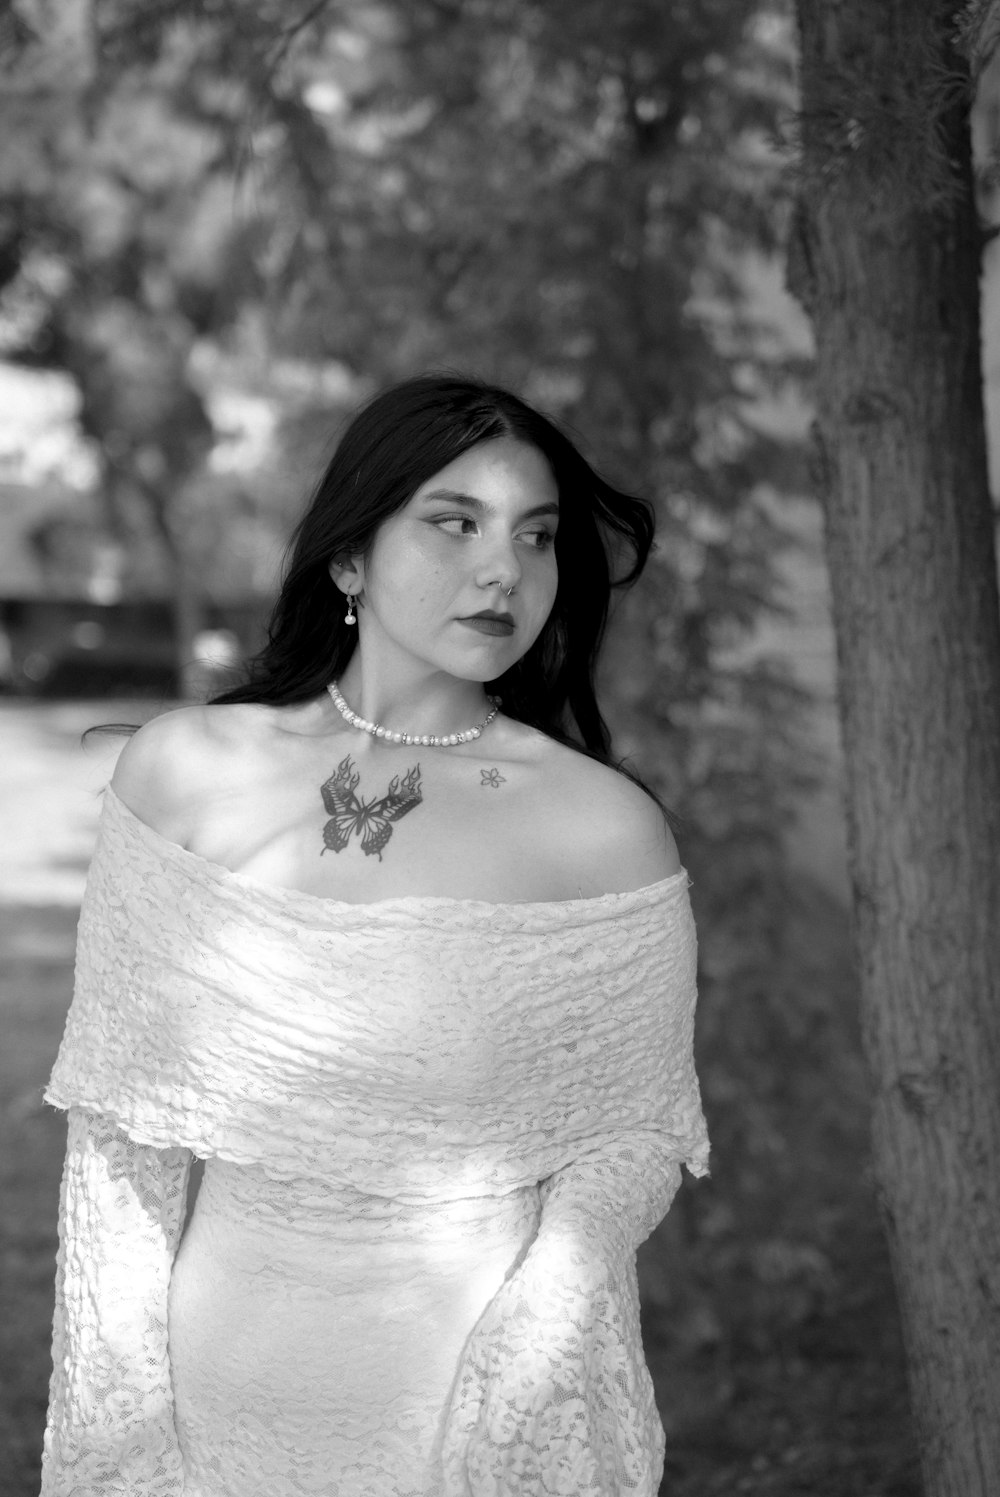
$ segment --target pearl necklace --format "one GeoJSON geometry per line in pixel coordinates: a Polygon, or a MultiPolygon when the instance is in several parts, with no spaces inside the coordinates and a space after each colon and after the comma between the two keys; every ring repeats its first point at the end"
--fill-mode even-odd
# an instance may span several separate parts
{"type": "Polygon", "coordinates": [[[481,722],[464,732],[442,736],[432,735],[416,735],[405,732],[395,732],[380,724],[363,719],[350,709],[339,690],[337,681],[333,681],[327,685],[327,690],[337,709],[350,726],[391,743],[419,746],[442,747],[453,746],[477,739],[498,714],[501,705],[499,699],[490,696],[491,710],[481,722]]]}

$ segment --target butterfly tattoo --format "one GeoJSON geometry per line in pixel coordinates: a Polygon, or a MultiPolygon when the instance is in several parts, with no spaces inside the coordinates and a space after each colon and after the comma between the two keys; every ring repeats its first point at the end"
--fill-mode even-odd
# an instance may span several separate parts
{"type": "Polygon", "coordinates": [[[384,796],[368,801],[359,800],[356,791],[361,776],[348,755],[338,765],[334,773],[320,788],[324,805],[331,818],[323,828],[324,849],[340,853],[347,847],[352,835],[359,835],[364,854],[382,859],[382,852],[392,834],[393,824],[422,802],[419,763],[402,775],[393,777],[384,796]]]}

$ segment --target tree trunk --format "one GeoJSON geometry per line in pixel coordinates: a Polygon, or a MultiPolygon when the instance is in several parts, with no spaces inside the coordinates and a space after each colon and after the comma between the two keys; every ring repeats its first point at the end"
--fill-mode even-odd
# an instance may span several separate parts
{"type": "Polygon", "coordinates": [[[183,517],[177,515],[167,490],[146,480],[141,485],[163,548],[170,591],[169,597],[178,688],[181,701],[199,701],[204,698],[208,684],[204,669],[196,658],[195,643],[204,621],[204,609],[190,554],[183,538],[183,517]]]}
{"type": "Polygon", "coordinates": [[[812,316],[817,340],[817,442],[838,655],[850,860],[866,1049],[874,1083],[874,1162],[898,1289],[926,1490],[930,1497],[996,1497],[1000,1475],[1000,614],[983,423],[979,330],[979,239],[970,161],[968,72],[953,47],[955,3],[917,0],[797,0],[802,52],[802,174],[789,280],[812,316]]]}

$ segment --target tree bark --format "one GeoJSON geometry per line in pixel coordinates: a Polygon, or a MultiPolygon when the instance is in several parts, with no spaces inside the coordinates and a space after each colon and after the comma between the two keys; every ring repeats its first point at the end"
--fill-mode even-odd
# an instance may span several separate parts
{"type": "Polygon", "coordinates": [[[797,0],[801,47],[801,178],[789,282],[812,316],[817,342],[816,378],[818,478],[824,501],[837,650],[854,920],[866,1048],[874,1083],[874,1162],[899,1296],[927,1497],[996,1497],[1000,1475],[1000,646],[996,559],[986,464],[979,334],[979,236],[970,159],[968,69],[954,48],[954,4],[923,0],[797,0]]]}
{"type": "Polygon", "coordinates": [[[203,697],[203,674],[195,657],[195,641],[203,622],[203,607],[191,560],[183,540],[183,523],[174,512],[174,495],[162,484],[139,477],[138,486],[145,500],[163,551],[168,588],[178,694],[182,701],[197,701],[203,697]]]}

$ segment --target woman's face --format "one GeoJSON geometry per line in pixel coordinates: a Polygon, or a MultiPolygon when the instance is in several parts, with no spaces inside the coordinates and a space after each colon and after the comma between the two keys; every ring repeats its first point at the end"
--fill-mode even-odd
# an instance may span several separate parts
{"type": "Polygon", "coordinates": [[[420,487],[404,507],[380,526],[368,557],[354,559],[364,590],[358,617],[360,645],[365,655],[374,649],[410,659],[465,680],[489,681],[498,677],[524,655],[545,625],[556,595],[557,573],[554,543],[559,511],[557,486],[548,462],[537,449],[512,437],[484,441],[449,464],[420,487]]]}

